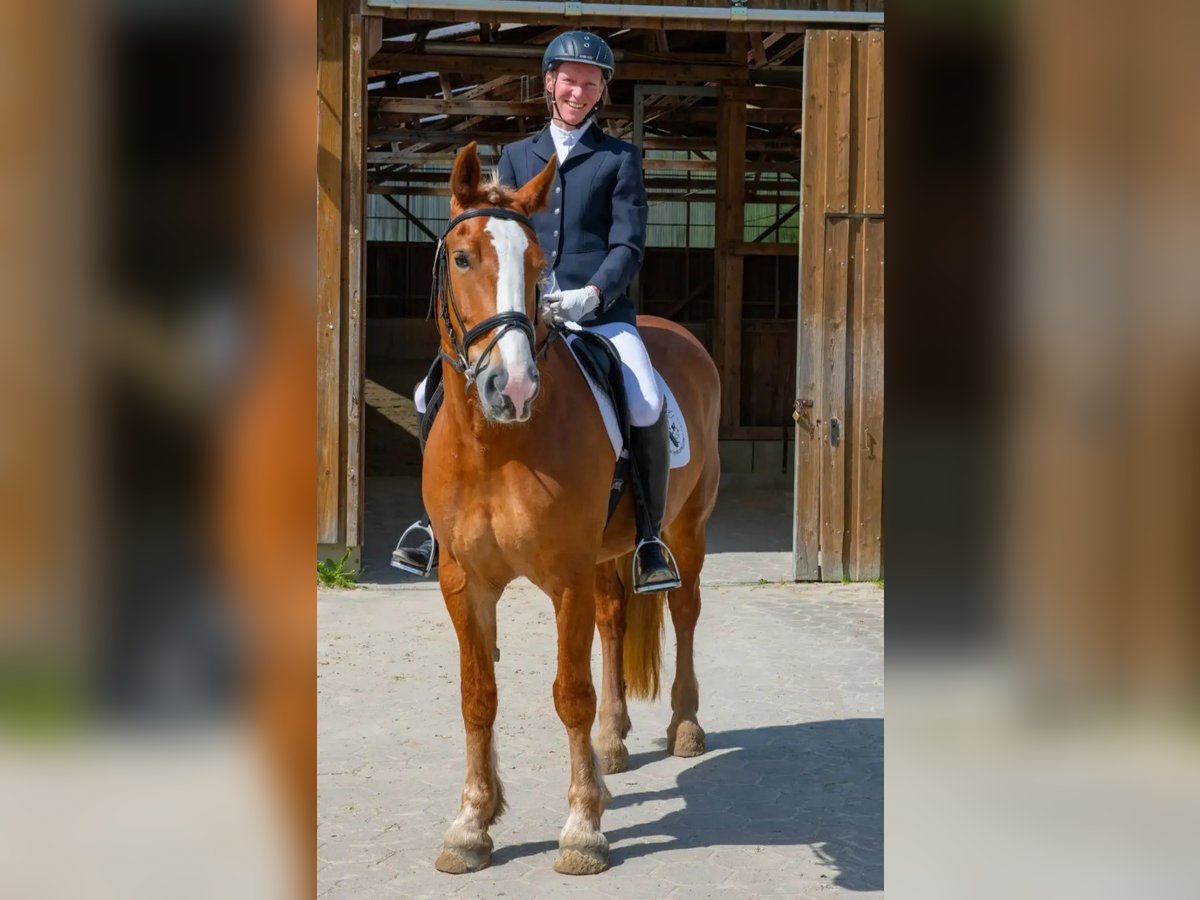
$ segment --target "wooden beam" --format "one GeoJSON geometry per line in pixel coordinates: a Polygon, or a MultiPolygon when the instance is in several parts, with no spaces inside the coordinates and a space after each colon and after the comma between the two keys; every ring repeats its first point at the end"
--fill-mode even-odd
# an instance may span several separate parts
{"type": "MultiPolygon", "coordinates": [[[[373,151],[367,153],[367,163],[372,164],[401,164],[415,165],[453,162],[457,156],[454,152],[420,151],[402,150],[398,151],[373,151]]],[[[647,158],[643,160],[643,168],[647,171],[720,171],[720,160],[680,160],[647,158]]],[[[742,172],[780,172],[799,168],[799,161],[758,161],[742,164],[742,172]]],[[[489,153],[480,150],[480,158],[498,158],[499,152],[489,153]]]]}
{"type": "MultiPolygon", "coordinates": [[[[540,48],[538,55],[526,57],[495,55],[405,52],[381,52],[372,59],[370,67],[372,78],[393,72],[448,72],[489,78],[504,74],[540,78],[540,48]]],[[[746,82],[747,74],[744,68],[730,63],[693,62],[684,57],[657,61],[623,61],[618,63],[617,79],[631,81],[657,80],[664,77],[664,66],[669,66],[672,79],[687,82],[746,82]]]]}
{"type": "MultiPolygon", "coordinates": [[[[413,196],[449,196],[450,191],[448,186],[370,184],[368,190],[371,194],[413,196]]],[[[658,203],[670,202],[711,203],[715,201],[715,194],[711,188],[705,191],[693,191],[686,194],[655,190],[652,183],[647,181],[647,194],[650,201],[658,203]]],[[[737,244],[732,251],[741,255],[794,255],[799,252],[795,245],[769,244],[746,244],[747,249],[743,252],[737,244]],[[781,248],[785,246],[792,248],[786,254],[781,248]]],[[[782,203],[794,201],[796,194],[773,194],[747,191],[744,197],[745,203],[782,203]]],[[[449,175],[439,175],[442,181],[446,181],[449,175]]]]}
{"type": "Polygon", "coordinates": [[[363,544],[364,502],[365,435],[363,402],[365,350],[365,196],[366,38],[365,17],[353,13],[349,20],[346,70],[345,189],[346,230],[345,281],[344,291],[346,363],[344,374],[346,414],[345,453],[345,544],[356,548],[363,544]]]}
{"type": "Polygon", "coordinates": [[[343,169],[343,110],[344,4],[338,0],[318,0],[318,103],[317,288],[317,543],[342,543],[340,491],[341,487],[340,417],[342,239],[343,169]]]}
{"type": "MultiPolygon", "coordinates": [[[[481,128],[456,128],[449,130],[442,128],[378,128],[367,135],[367,144],[378,144],[415,141],[462,146],[474,142],[482,144],[507,144],[528,136],[528,132],[518,130],[506,131],[485,130],[481,128]]],[[[696,151],[716,149],[716,134],[711,137],[647,137],[642,140],[642,145],[648,150],[689,150],[696,151]]],[[[799,133],[789,137],[775,138],[746,138],[746,150],[794,150],[799,158],[800,146],[799,133]]]]}
{"type": "MultiPolygon", "coordinates": [[[[420,230],[434,242],[439,241],[439,236],[427,227],[419,218],[414,215],[404,206],[397,201],[388,193],[383,193],[384,199],[387,203],[400,212],[405,219],[420,230]]],[[[440,189],[442,193],[449,195],[450,191],[448,185],[445,189],[440,189]]]]}
{"type": "Polygon", "coordinates": [[[825,266],[823,292],[824,339],[821,357],[824,375],[817,417],[826,425],[825,438],[821,442],[821,581],[840,582],[846,575],[846,496],[847,450],[849,431],[853,428],[852,409],[847,408],[847,387],[849,299],[853,267],[851,219],[828,215],[851,212],[852,165],[851,150],[853,36],[846,31],[826,32],[828,51],[827,132],[823,152],[826,156],[824,222],[825,266]]]}
{"type": "Polygon", "coordinates": [[[714,261],[715,313],[714,350],[722,381],[722,407],[721,424],[723,431],[740,425],[740,397],[743,259],[728,251],[731,243],[744,241],[744,218],[746,106],[723,93],[718,102],[720,116],[715,224],[715,257],[714,261]]]}
{"type": "Polygon", "coordinates": [[[769,236],[781,228],[786,220],[799,210],[799,202],[782,214],[778,216],[775,222],[752,240],[756,243],[761,243],[769,236]]]}
{"type": "Polygon", "coordinates": [[[798,130],[800,123],[800,114],[803,104],[804,93],[802,87],[791,88],[779,86],[740,85],[729,87],[729,95],[731,99],[764,108],[786,109],[794,111],[794,124],[798,130]]]}
{"type": "Polygon", "coordinates": [[[767,57],[762,34],[755,32],[749,33],[750,49],[750,60],[754,66],[765,66],[767,62],[767,57]]]}
{"type": "Polygon", "coordinates": [[[791,242],[781,243],[751,242],[736,242],[730,245],[730,252],[739,256],[799,256],[799,245],[791,242]]]}
{"type": "MultiPolygon", "coordinates": [[[[371,97],[370,104],[373,112],[426,116],[440,115],[483,116],[526,116],[540,119],[546,116],[545,103],[541,100],[532,101],[444,100],[420,98],[371,97]]],[[[691,107],[666,110],[656,107],[647,107],[645,120],[685,123],[719,123],[718,110],[712,107],[691,107]]],[[[758,108],[745,110],[745,122],[757,124],[799,125],[799,109],[758,108]]],[[[633,112],[631,105],[611,105],[604,109],[604,118],[632,120],[633,112]]]]}
{"type": "MultiPolygon", "coordinates": [[[[461,146],[472,141],[483,144],[505,144],[516,141],[528,136],[528,132],[519,130],[505,131],[474,129],[395,128],[385,129],[374,130],[368,137],[368,144],[375,144],[414,141],[461,146]]],[[[658,136],[648,136],[642,141],[646,150],[689,150],[694,152],[716,150],[718,138],[714,135],[710,137],[658,136]]],[[[801,149],[801,140],[798,134],[785,137],[759,138],[746,139],[747,151],[794,151],[798,160],[801,149]]]]}
{"type": "MultiPolygon", "coordinates": [[[[863,221],[855,281],[853,377],[854,431],[847,436],[852,452],[848,555],[849,578],[858,581],[879,579],[883,574],[883,518],[884,398],[884,222],[882,218],[863,221]]],[[[878,32],[855,37],[857,45],[856,145],[860,211],[881,215],[884,211],[883,171],[884,163],[884,36],[878,32]]]]}
{"type": "Polygon", "coordinates": [[[366,24],[365,31],[365,38],[366,44],[365,57],[368,61],[379,52],[382,46],[383,36],[383,18],[376,16],[369,16],[364,19],[366,24]]]}
{"type": "Polygon", "coordinates": [[[797,345],[795,460],[794,578],[799,581],[815,581],[820,579],[820,554],[821,445],[825,426],[818,403],[823,392],[824,327],[822,294],[825,258],[825,149],[827,129],[828,59],[824,32],[810,31],[805,38],[805,68],[808,81],[803,118],[804,157],[800,241],[799,303],[797,345]]]}
{"type": "MultiPolygon", "coordinates": [[[[721,19],[677,18],[651,14],[599,13],[589,10],[589,3],[580,3],[581,13],[552,12],[536,10],[528,12],[494,11],[475,9],[425,9],[406,7],[364,6],[371,14],[408,21],[449,22],[476,22],[485,21],[495,23],[551,25],[572,28],[580,27],[581,14],[588,28],[642,29],[728,33],[773,32],[803,33],[812,27],[809,23],[792,21],[786,18],[749,21],[742,21],[735,18],[721,19]]],[[[869,5],[871,11],[883,12],[883,4],[869,5]]]]}

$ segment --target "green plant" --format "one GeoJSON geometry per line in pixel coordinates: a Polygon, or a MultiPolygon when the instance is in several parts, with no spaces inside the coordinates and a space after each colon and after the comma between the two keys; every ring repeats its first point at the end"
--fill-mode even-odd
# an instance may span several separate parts
{"type": "Polygon", "coordinates": [[[348,547],[340,559],[335,564],[331,558],[317,562],[317,572],[319,584],[326,587],[333,587],[346,589],[355,588],[356,580],[359,573],[355,570],[347,570],[345,567],[351,551],[348,547]]]}

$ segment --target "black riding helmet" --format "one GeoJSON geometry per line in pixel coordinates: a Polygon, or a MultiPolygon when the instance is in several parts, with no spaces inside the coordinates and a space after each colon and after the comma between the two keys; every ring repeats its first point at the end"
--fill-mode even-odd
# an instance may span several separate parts
{"type": "Polygon", "coordinates": [[[596,66],[601,69],[606,83],[610,80],[614,72],[615,64],[613,52],[607,43],[597,35],[586,31],[569,31],[557,36],[548,44],[543,56],[542,69],[543,76],[563,62],[579,62],[596,66]]]}

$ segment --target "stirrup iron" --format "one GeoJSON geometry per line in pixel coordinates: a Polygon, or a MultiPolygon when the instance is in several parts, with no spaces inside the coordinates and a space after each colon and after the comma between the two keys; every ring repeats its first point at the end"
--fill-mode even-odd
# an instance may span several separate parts
{"type": "Polygon", "coordinates": [[[670,549],[660,538],[652,537],[637,542],[631,561],[631,582],[635,594],[658,593],[675,589],[681,587],[682,582],[679,573],[679,568],[673,553],[670,549]],[[675,574],[675,578],[671,581],[661,582],[650,587],[638,588],[636,581],[636,568],[638,555],[641,548],[648,544],[658,544],[670,568],[675,574]]]}
{"type": "Polygon", "coordinates": [[[437,542],[432,531],[431,526],[419,521],[409,526],[402,534],[391,556],[390,565],[404,572],[421,577],[429,578],[437,566],[438,550],[437,542]],[[398,556],[408,536],[414,531],[426,535],[431,543],[431,551],[426,565],[424,569],[407,562],[398,556]]]}

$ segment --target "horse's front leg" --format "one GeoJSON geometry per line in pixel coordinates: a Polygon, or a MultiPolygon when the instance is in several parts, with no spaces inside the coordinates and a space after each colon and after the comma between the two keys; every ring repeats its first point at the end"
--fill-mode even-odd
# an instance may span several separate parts
{"type": "Polygon", "coordinates": [[[553,592],[558,635],[558,665],[553,691],[556,709],[567,730],[570,758],[569,815],[559,838],[560,850],[553,867],[561,874],[597,874],[608,866],[609,843],[600,830],[600,819],[608,796],[591,743],[590,733],[596,711],[596,698],[591,677],[591,650],[595,621],[595,601],[591,567],[584,567],[580,577],[560,591],[553,592]]]}
{"type": "Polygon", "coordinates": [[[668,752],[678,757],[693,757],[705,753],[705,733],[698,721],[699,689],[694,666],[694,635],[701,607],[700,576],[705,554],[704,522],[682,521],[682,517],[672,527],[668,539],[678,561],[682,585],[668,593],[669,607],[676,634],[676,672],[671,692],[672,718],[668,728],[668,752]]]}
{"type": "Polygon", "coordinates": [[[596,749],[605,775],[626,771],[628,764],[628,752],[624,739],[630,730],[631,724],[627,709],[623,669],[625,623],[625,598],[623,586],[618,576],[615,563],[608,562],[597,565],[595,572],[596,623],[600,633],[603,664],[602,687],[597,745],[596,749]]]}
{"type": "Polygon", "coordinates": [[[489,864],[493,843],[486,829],[505,811],[505,800],[497,769],[497,759],[493,729],[497,708],[497,694],[493,656],[496,645],[496,607],[501,592],[478,577],[472,578],[444,549],[441,555],[439,579],[444,598],[459,640],[461,704],[466,736],[466,773],[459,814],[445,834],[442,849],[435,863],[436,868],[446,873],[459,874],[480,869],[489,864]]]}

